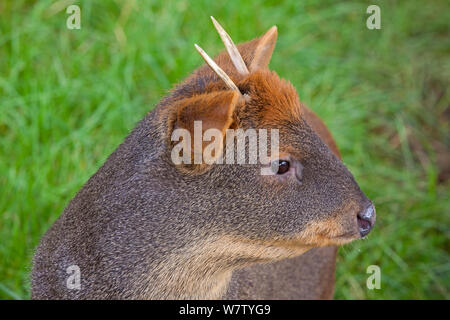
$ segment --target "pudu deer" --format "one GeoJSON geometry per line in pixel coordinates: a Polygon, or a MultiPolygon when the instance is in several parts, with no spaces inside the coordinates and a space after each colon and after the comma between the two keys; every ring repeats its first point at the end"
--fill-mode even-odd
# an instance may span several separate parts
{"type": "MultiPolygon", "coordinates": [[[[309,109],[301,103],[293,86],[268,68],[277,37],[277,28],[273,27],[261,37],[236,46],[221,26],[212,18],[227,49],[212,60],[200,47],[195,46],[207,63],[199,68],[173,90],[147,115],[82,188],[43,237],[33,259],[32,282],[32,298],[37,299],[267,299],[306,299],[333,298],[334,272],[337,246],[363,237],[369,233],[375,222],[375,209],[341,161],[337,146],[323,122],[309,109]],[[171,155],[175,146],[172,135],[175,130],[183,129],[193,133],[194,121],[202,121],[203,131],[213,128],[221,131],[224,142],[229,129],[256,129],[279,130],[279,154],[271,154],[270,167],[275,163],[273,174],[263,175],[261,171],[266,164],[174,164],[171,155]],[[80,284],[74,287],[67,286],[67,269],[76,265],[80,284]]],[[[223,157],[228,151],[222,142],[215,158],[223,157]]]]}

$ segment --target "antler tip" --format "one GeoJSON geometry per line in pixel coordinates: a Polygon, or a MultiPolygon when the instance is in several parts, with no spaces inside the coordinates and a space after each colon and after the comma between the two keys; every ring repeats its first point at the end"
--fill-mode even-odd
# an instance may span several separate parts
{"type": "Polygon", "coordinates": [[[213,23],[217,30],[218,29],[222,29],[224,31],[222,27],[216,19],[212,16],[210,16],[211,19],[213,23]]]}
{"type": "Polygon", "coordinates": [[[230,37],[221,25],[217,22],[213,16],[210,17],[223,42],[232,62],[240,74],[245,75],[249,74],[248,69],[244,61],[237,48],[230,37]]]}
{"type": "Polygon", "coordinates": [[[201,53],[203,52],[203,50],[200,46],[195,43],[194,42],[194,46],[197,51],[201,53]]]}

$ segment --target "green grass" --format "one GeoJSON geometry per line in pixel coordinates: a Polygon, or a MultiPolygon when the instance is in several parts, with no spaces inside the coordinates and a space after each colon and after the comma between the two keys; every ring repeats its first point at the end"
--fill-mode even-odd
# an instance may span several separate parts
{"type": "Polygon", "coordinates": [[[77,1],[82,10],[82,30],[67,30],[65,9],[71,1],[37,1],[5,0],[0,3],[0,299],[29,298],[30,259],[40,238],[85,181],[92,175],[136,124],[175,83],[180,81],[202,62],[192,45],[198,43],[213,55],[223,48],[209,18],[212,14],[224,25],[236,42],[245,41],[261,34],[275,23],[279,29],[279,40],[270,67],[296,85],[301,99],[323,118],[335,136],[346,164],[377,208],[378,222],[369,239],[352,243],[340,249],[337,271],[336,299],[409,299],[450,298],[449,226],[450,222],[449,161],[449,78],[450,72],[449,13],[447,1],[281,1],[227,1],[225,6],[213,1],[178,2],[170,5],[167,1],[77,1]],[[377,2],[381,8],[382,30],[368,30],[365,25],[367,5],[377,2]],[[366,286],[368,265],[379,265],[382,273],[381,290],[368,290],[366,286]]]}

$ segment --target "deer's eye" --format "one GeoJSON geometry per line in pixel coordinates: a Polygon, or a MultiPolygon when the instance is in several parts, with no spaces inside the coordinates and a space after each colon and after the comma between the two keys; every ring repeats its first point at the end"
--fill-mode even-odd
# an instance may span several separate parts
{"type": "Polygon", "coordinates": [[[289,171],[290,167],[290,165],[289,161],[283,160],[278,160],[278,163],[276,163],[277,168],[276,173],[277,174],[281,175],[289,171]]]}

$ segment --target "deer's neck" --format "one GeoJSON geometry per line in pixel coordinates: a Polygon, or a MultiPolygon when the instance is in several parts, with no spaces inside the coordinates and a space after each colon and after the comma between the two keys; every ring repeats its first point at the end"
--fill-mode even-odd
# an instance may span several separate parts
{"type": "Polygon", "coordinates": [[[203,240],[181,252],[175,252],[165,257],[157,263],[153,264],[149,274],[149,283],[147,280],[146,298],[155,299],[220,299],[225,295],[233,270],[251,265],[256,263],[276,261],[284,258],[296,256],[307,250],[294,250],[280,246],[249,242],[226,237],[203,240]]]}
{"type": "Polygon", "coordinates": [[[151,266],[149,283],[147,285],[147,289],[146,298],[155,299],[220,299],[224,294],[230,281],[233,268],[233,264],[232,260],[222,256],[218,249],[206,244],[196,244],[185,248],[180,252],[172,252],[157,263],[151,266]]]}

